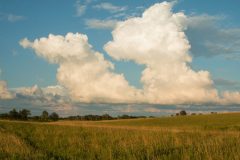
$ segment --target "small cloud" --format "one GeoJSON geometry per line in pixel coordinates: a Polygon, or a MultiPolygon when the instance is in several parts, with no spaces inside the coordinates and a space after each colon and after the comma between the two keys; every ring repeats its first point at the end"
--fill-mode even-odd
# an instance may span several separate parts
{"type": "Polygon", "coordinates": [[[127,8],[126,6],[116,6],[110,3],[105,2],[103,3],[98,4],[94,6],[93,7],[93,8],[101,10],[105,10],[110,12],[113,13],[125,11],[127,8]]]}
{"type": "Polygon", "coordinates": [[[226,19],[226,16],[219,15],[215,16],[213,16],[204,14],[202,15],[197,15],[189,16],[187,19],[187,28],[186,33],[191,43],[191,52],[194,56],[199,57],[210,57],[217,56],[221,55],[227,59],[230,59],[239,60],[240,54],[240,39],[240,28],[229,28],[223,27],[221,26],[222,22],[226,19]]]}
{"type": "Polygon", "coordinates": [[[138,108],[137,110],[136,107],[133,106],[135,105],[131,106],[133,105],[128,105],[125,107],[121,106],[122,109],[118,110],[122,113],[130,113],[139,112],[138,108]]]}
{"type": "Polygon", "coordinates": [[[85,4],[90,4],[92,1],[93,0],[85,0],[85,4]]]}
{"type": "Polygon", "coordinates": [[[165,106],[160,108],[156,108],[152,106],[148,106],[150,107],[146,107],[143,111],[146,113],[158,114],[162,113],[163,114],[174,114],[180,111],[179,110],[178,108],[170,109],[170,108],[165,106]]]}
{"type": "Polygon", "coordinates": [[[214,79],[214,84],[220,86],[230,86],[235,87],[240,85],[240,83],[236,81],[233,81],[220,78],[216,78],[218,79],[214,79]]]}
{"type": "Polygon", "coordinates": [[[59,85],[55,85],[57,86],[50,86],[43,88],[42,89],[45,94],[50,94],[55,96],[58,95],[63,97],[67,97],[68,95],[67,94],[67,90],[63,87],[59,85]]]}
{"type": "Polygon", "coordinates": [[[224,89],[228,88],[227,89],[229,90],[236,91],[240,89],[240,82],[238,81],[230,80],[219,78],[212,80],[214,81],[214,85],[219,88],[224,89]]]}
{"type": "Polygon", "coordinates": [[[141,10],[141,11],[145,10],[145,7],[143,6],[137,6],[136,8],[137,10],[141,10]]]}
{"type": "Polygon", "coordinates": [[[0,81],[0,99],[13,99],[14,97],[14,96],[9,90],[7,86],[7,83],[4,81],[0,81]]]}
{"type": "Polygon", "coordinates": [[[229,60],[240,61],[240,54],[227,54],[229,55],[224,55],[224,59],[225,58],[229,60]]]}
{"type": "Polygon", "coordinates": [[[7,16],[7,20],[10,22],[15,22],[20,21],[25,19],[25,17],[23,16],[21,16],[10,14],[7,16]]]}
{"type": "Polygon", "coordinates": [[[81,4],[81,2],[80,1],[76,1],[75,5],[76,9],[76,16],[80,17],[81,16],[86,12],[87,5],[85,4],[81,4]]]}
{"type": "Polygon", "coordinates": [[[147,107],[149,108],[145,108],[144,111],[147,112],[153,113],[157,113],[161,112],[161,110],[153,107],[147,107]]]}
{"type": "Polygon", "coordinates": [[[117,20],[105,20],[93,19],[89,19],[85,21],[85,25],[89,28],[94,29],[112,29],[116,26],[117,20]]]}
{"type": "Polygon", "coordinates": [[[127,14],[123,12],[119,13],[118,13],[112,16],[112,17],[117,18],[123,18],[121,17],[125,18],[128,17],[128,14],[127,14]]]}
{"type": "Polygon", "coordinates": [[[11,53],[12,51],[12,56],[15,56],[19,55],[18,51],[14,49],[12,49],[11,53]]]}
{"type": "Polygon", "coordinates": [[[17,15],[12,14],[0,13],[0,20],[5,20],[13,23],[14,22],[25,20],[27,18],[25,16],[17,15]]]}

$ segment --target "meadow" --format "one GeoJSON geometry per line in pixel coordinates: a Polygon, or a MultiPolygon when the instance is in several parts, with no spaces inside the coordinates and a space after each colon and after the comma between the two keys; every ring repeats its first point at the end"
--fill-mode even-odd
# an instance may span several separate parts
{"type": "Polygon", "coordinates": [[[18,160],[25,159],[31,159],[74,160],[102,159],[106,160],[117,159],[124,160],[128,159],[139,160],[171,159],[176,160],[181,159],[186,160],[191,159],[205,159],[220,160],[233,159],[240,160],[240,113],[229,113],[227,114],[219,114],[203,115],[151,118],[126,120],[92,121],[68,121],[46,122],[34,122],[16,121],[0,120],[0,159],[14,159],[18,160]]]}

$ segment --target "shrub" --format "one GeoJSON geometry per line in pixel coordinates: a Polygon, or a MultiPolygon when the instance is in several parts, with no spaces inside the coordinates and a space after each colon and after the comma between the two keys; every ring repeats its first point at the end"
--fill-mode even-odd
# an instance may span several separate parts
{"type": "Polygon", "coordinates": [[[59,115],[56,113],[55,112],[51,113],[51,115],[49,117],[51,120],[56,121],[59,119],[59,115]]]}
{"type": "Polygon", "coordinates": [[[188,113],[184,110],[182,110],[182,112],[181,110],[179,114],[182,116],[188,115],[186,114],[188,113]]]}

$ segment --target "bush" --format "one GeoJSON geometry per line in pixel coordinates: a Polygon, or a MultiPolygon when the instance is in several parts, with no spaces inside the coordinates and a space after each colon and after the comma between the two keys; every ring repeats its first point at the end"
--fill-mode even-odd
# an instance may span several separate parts
{"type": "Polygon", "coordinates": [[[182,110],[182,112],[181,110],[179,114],[182,116],[188,115],[186,114],[188,113],[184,110],[182,110]]]}
{"type": "Polygon", "coordinates": [[[56,121],[59,119],[59,115],[57,113],[53,112],[49,117],[51,120],[56,121]]]}

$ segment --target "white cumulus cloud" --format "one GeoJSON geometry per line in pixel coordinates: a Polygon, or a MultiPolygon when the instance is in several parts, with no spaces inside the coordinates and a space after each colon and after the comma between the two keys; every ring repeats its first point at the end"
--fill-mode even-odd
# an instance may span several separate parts
{"type": "Polygon", "coordinates": [[[1,80],[0,83],[0,99],[13,99],[14,98],[14,94],[9,91],[7,85],[7,83],[6,82],[1,80]]]}
{"type": "Polygon", "coordinates": [[[222,93],[222,97],[223,97],[220,102],[220,103],[224,105],[233,104],[240,104],[240,92],[235,92],[225,91],[222,93]]]}
{"type": "Polygon", "coordinates": [[[27,39],[23,39],[20,43],[24,48],[33,48],[37,55],[46,59],[50,62],[59,64],[57,76],[59,83],[68,89],[73,99],[83,102],[108,102],[113,103],[126,102],[130,102],[135,100],[135,98],[139,91],[133,87],[129,86],[128,82],[127,82],[122,74],[117,74],[113,72],[114,66],[111,62],[105,60],[102,54],[93,50],[91,45],[88,43],[88,39],[86,35],[81,34],[77,33],[75,34],[69,33],[65,36],[60,36],[50,35],[46,38],[37,39],[32,42],[27,39]]]}
{"type": "Polygon", "coordinates": [[[131,18],[125,21],[118,23],[116,27],[112,32],[113,40],[109,42],[105,45],[105,49],[109,55],[118,60],[131,60],[137,63],[146,65],[146,67],[142,73],[141,81],[144,86],[144,94],[147,98],[147,101],[151,103],[171,104],[184,103],[201,103],[215,101],[217,100],[217,91],[212,86],[213,83],[210,77],[209,71],[195,71],[190,68],[189,63],[191,63],[191,57],[189,54],[190,45],[184,31],[186,27],[186,21],[187,17],[182,12],[176,13],[171,13],[172,3],[163,2],[152,6],[143,13],[142,17],[131,18]]]}

